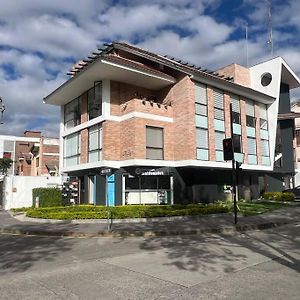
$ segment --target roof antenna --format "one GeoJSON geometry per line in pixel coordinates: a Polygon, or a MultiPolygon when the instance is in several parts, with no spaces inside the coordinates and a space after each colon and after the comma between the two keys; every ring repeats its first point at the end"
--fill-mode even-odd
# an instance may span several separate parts
{"type": "Polygon", "coordinates": [[[248,52],[248,24],[249,23],[245,22],[245,34],[246,50],[246,66],[248,69],[248,55],[249,57],[248,52]]]}
{"type": "Polygon", "coordinates": [[[269,6],[268,9],[268,24],[269,38],[267,44],[268,42],[270,49],[272,58],[273,56],[273,39],[272,22],[272,0],[267,0],[269,6]]]}

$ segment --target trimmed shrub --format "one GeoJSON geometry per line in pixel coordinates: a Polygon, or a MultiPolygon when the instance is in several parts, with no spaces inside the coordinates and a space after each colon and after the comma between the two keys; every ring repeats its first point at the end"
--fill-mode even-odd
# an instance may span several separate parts
{"type": "Polygon", "coordinates": [[[110,207],[102,206],[81,205],[60,207],[47,207],[29,210],[26,215],[29,217],[52,219],[105,219],[109,216],[114,219],[137,218],[147,218],[156,217],[173,216],[196,215],[219,213],[225,213],[229,212],[229,208],[223,204],[209,204],[207,205],[199,204],[193,205],[173,205],[175,206],[167,205],[134,205],[110,207]]]}
{"type": "Polygon", "coordinates": [[[295,199],[295,195],[293,193],[285,192],[268,192],[264,193],[264,199],[266,200],[283,201],[294,201],[295,199]]]}
{"type": "Polygon", "coordinates": [[[295,199],[295,195],[293,193],[289,192],[284,192],[283,194],[282,192],[281,200],[284,201],[294,201],[295,199]]]}
{"type": "Polygon", "coordinates": [[[35,207],[36,203],[36,197],[39,197],[39,207],[47,207],[60,206],[62,203],[61,194],[61,190],[58,188],[34,188],[32,191],[33,203],[33,207],[35,207]]]}

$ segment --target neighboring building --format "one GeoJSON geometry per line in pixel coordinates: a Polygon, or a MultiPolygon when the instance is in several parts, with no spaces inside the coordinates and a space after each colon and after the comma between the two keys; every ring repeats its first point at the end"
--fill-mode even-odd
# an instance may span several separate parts
{"type": "Polygon", "coordinates": [[[223,162],[222,141],[225,137],[230,137],[230,102],[233,108],[233,135],[236,160],[242,163],[239,178],[239,196],[257,198],[262,190],[280,190],[284,188],[283,182],[289,182],[294,173],[293,134],[293,119],[277,118],[290,112],[290,102],[289,91],[300,86],[300,81],[281,56],[248,68],[234,64],[213,72],[209,71],[170,57],[158,55],[124,43],[115,42],[98,49],[92,56],[74,66],[70,73],[71,78],[44,99],[45,103],[61,106],[60,140],[61,138],[60,167],[63,173],[80,178],[80,201],[98,204],[119,205],[141,203],[179,203],[183,201],[206,202],[222,199],[224,195],[224,185],[231,185],[231,162],[223,162]]]}
{"type": "Polygon", "coordinates": [[[295,159],[295,186],[296,186],[300,185],[300,102],[299,100],[297,101],[291,105],[291,111],[294,113],[295,117],[295,129],[294,139],[295,159]]]}
{"type": "Polygon", "coordinates": [[[7,175],[36,176],[43,176],[45,175],[58,176],[59,172],[59,139],[55,138],[49,138],[43,137],[39,131],[25,131],[23,137],[10,136],[6,135],[0,135],[0,158],[6,157],[7,158],[11,158],[14,162],[7,175]]]}

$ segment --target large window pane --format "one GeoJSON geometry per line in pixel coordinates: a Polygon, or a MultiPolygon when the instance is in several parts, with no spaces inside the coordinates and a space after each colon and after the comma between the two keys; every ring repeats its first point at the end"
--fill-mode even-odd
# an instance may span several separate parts
{"type": "Polygon", "coordinates": [[[163,159],[163,142],[164,144],[163,137],[163,130],[162,128],[152,127],[147,126],[146,129],[146,158],[149,159],[163,159]]]}
{"type": "Polygon", "coordinates": [[[79,163],[80,151],[80,134],[78,133],[76,133],[65,137],[64,142],[64,156],[65,166],[69,166],[78,164],[79,163]]]}
{"type": "Polygon", "coordinates": [[[89,128],[89,162],[93,162],[101,160],[102,144],[101,139],[102,141],[102,129],[100,125],[96,125],[94,126],[89,128]]]}
{"type": "Polygon", "coordinates": [[[200,83],[195,83],[195,101],[196,103],[200,103],[206,105],[207,103],[207,96],[206,85],[204,85],[200,83]]]}
{"type": "Polygon", "coordinates": [[[149,146],[146,150],[146,158],[149,159],[157,159],[162,160],[163,158],[163,149],[149,148],[149,146]]]}
{"type": "Polygon", "coordinates": [[[207,129],[197,128],[196,129],[196,138],[197,148],[202,148],[207,149],[208,147],[208,131],[207,129]]]}
{"type": "Polygon", "coordinates": [[[247,114],[246,119],[246,126],[249,127],[255,127],[255,118],[251,116],[248,116],[247,114]]]}
{"type": "Polygon", "coordinates": [[[251,155],[256,155],[256,139],[254,138],[249,138],[248,136],[247,140],[248,148],[248,154],[251,155]]]}
{"type": "Polygon", "coordinates": [[[76,126],[80,124],[80,97],[65,105],[64,110],[64,123],[66,128],[71,128],[76,126]]]}
{"type": "Polygon", "coordinates": [[[233,138],[233,144],[234,152],[237,153],[242,153],[241,140],[241,136],[239,135],[235,135],[234,133],[233,138]]]}
{"type": "Polygon", "coordinates": [[[96,84],[94,88],[90,89],[88,92],[88,111],[89,119],[92,119],[102,115],[102,83],[100,82],[96,84]]]}
{"type": "Polygon", "coordinates": [[[216,150],[221,150],[222,152],[223,148],[223,139],[225,139],[225,133],[223,132],[215,132],[215,146],[216,150]]]}

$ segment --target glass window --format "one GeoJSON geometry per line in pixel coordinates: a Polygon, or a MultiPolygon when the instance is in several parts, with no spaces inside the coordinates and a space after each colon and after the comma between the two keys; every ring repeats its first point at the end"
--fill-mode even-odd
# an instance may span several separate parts
{"type": "Polygon", "coordinates": [[[237,153],[242,153],[241,140],[241,135],[238,135],[234,134],[233,137],[233,144],[234,152],[237,153]]]}
{"type": "Polygon", "coordinates": [[[269,155],[269,141],[267,140],[261,140],[262,154],[262,156],[264,156],[268,157],[269,155]]]}
{"type": "Polygon", "coordinates": [[[216,150],[220,150],[223,151],[223,139],[225,139],[225,133],[223,132],[217,132],[219,131],[215,132],[215,146],[216,150]]]}
{"type": "Polygon", "coordinates": [[[199,83],[195,83],[195,102],[201,104],[206,105],[207,103],[207,94],[206,85],[199,83]]]}
{"type": "Polygon", "coordinates": [[[247,139],[248,149],[248,154],[251,155],[256,155],[256,140],[257,139],[253,138],[248,137],[247,139]]]}
{"type": "Polygon", "coordinates": [[[246,126],[249,127],[255,127],[255,117],[247,115],[246,118],[246,126]]]}
{"type": "Polygon", "coordinates": [[[241,124],[240,119],[240,113],[234,112],[233,110],[232,115],[232,122],[236,124],[241,124]]]}
{"type": "Polygon", "coordinates": [[[96,126],[90,127],[89,130],[89,162],[93,162],[101,160],[102,148],[102,130],[101,126],[97,125],[96,126]]]}
{"type": "Polygon", "coordinates": [[[197,128],[196,129],[196,138],[197,148],[201,148],[208,149],[208,131],[207,129],[197,128]]]}
{"type": "Polygon", "coordinates": [[[80,154],[80,135],[79,133],[75,133],[64,138],[64,162],[65,166],[70,166],[79,164],[80,154]]]}
{"type": "Polygon", "coordinates": [[[142,191],[144,189],[157,189],[157,176],[141,176],[141,187],[142,191]]]}
{"type": "Polygon", "coordinates": [[[164,159],[164,149],[163,132],[163,128],[154,127],[146,126],[146,158],[149,159],[164,159]]]}
{"type": "Polygon", "coordinates": [[[224,120],[224,102],[223,91],[218,89],[214,89],[213,91],[214,105],[214,117],[215,119],[224,120]]]}
{"type": "Polygon", "coordinates": [[[264,119],[260,119],[260,129],[267,130],[268,130],[268,124],[267,120],[264,119]]]}
{"type": "Polygon", "coordinates": [[[296,140],[297,146],[300,146],[300,131],[298,128],[296,131],[296,140]]]}
{"type": "Polygon", "coordinates": [[[88,92],[87,99],[88,97],[88,110],[89,120],[90,120],[97,117],[102,115],[102,83],[100,82],[96,84],[95,84],[94,88],[90,89],[88,92]]]}
{"type": "Polygon", "coordinates": [[[125,176],[125,182],[126,190],[136,190],[140,189],[139,178],[140,177],[125,176]]]}
{"type": "Polygon", "coordinates": [[[80,112],[80,97],[79,97],[74,100],[70,102],[64,106],[64,122],[66,129],[74,127],[80,124],[80,117],[81,119],[80,112]]]}
{"type": "Polygon", "coordinates": [[[196,108],[195,106],[196,112],[197,115],[207,116],[207,106],[205,105],[201,105],[203,104],[196,103],[196,108]]]}

